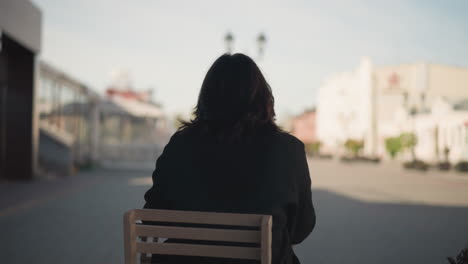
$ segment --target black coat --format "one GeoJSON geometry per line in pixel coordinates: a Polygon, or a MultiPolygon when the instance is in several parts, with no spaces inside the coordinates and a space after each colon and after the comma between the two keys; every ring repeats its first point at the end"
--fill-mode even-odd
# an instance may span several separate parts
{"type": "MultiPolygon", "coordinates": [[[[272,264],[295,264],[300,263],[292,250],[292,245],[300,243],[311,233],[316,219],[311,196],[311,182],[303,143],[291,135],[281,132],[269,132],[259,136],[250,143],[217,143],[213,140],[202,138],[186,131],[182,131],[174,134],[157,161],[153,176],[153,186],[145,194],[145,208],[218,212],[268,214],[273,216],[272,254],[272,264]]],[[[212,258],[202,258],[172,257],[168,263],[211,263],[212,258]]],[[[257,263],[253,262],[231,260],[227,263],[257,263]]],[[[218,260],[212,263],[226,263],[218,260]]],[[[153,255],[153,261],[158,258],[153,255]]],[[[161,256],[160,259],[168,259],[161,256]]]]}

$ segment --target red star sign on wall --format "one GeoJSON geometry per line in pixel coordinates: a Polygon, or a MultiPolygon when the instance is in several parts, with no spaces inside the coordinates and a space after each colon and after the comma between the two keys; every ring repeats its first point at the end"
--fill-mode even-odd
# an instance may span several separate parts
{"type": "Polygon", "coordinates": [[[389,86],[392,87],[399,86],[400,82],[400,76],[398,74],[394,73],[392,73],[388,79],[389,86]]]}

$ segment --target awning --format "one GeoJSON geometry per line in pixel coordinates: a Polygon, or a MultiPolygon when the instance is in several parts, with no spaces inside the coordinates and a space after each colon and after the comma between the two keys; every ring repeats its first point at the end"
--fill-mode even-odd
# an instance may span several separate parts
{"type": "Polygon", "coordinates": [[[164,114],[159,106],[149,103],[126,99],[124,98],[123,98],[116,97],[109,100],[114,103],[121,108],[128,112],[130,115],[138,117],[143,117],[158,118],[163,117],[164,114]]]}

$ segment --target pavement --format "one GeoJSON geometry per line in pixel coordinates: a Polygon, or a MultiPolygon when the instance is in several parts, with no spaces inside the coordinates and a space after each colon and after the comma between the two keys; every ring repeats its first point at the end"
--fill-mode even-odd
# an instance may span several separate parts
{"type": "Polygon", "coordinates": [[[443,206],[468,207],[468,173],[461,173],[454,171],[441,171],[434,169],[425,172],[412,170],[404,169],[399,162],[388,162],[380,164],[358,163],[343,163],[335,161],[321,160],[314,160],[309,160],[310,172],[314,188],[328,190],[336,193],[342,195],[365,202],[388,203],[443,206]]]}
{"type": "Polygon", "coordinates": [[[296,252],[303,263],[447,263],[446,257],[457,255],[462,248],[468,247],[468,175],[451,172],[430,171],[426,172],[409,171],[402,169],[400,164],[386,163],[380,165],[368,164],[345,164],[333,161],[310,160],[309,164],[313,187],[313,198],[316,209],[317,223],[314,231],[302,244],[297,246],[296,252]]]}
{"type": "MultiPolygon", "coordinates": [[[[455,255],[464,247],[468,247],[468,176],[452,172],[444,173],[436,171],[423,172],[410,172],[402,169],[396,164],[346,164],[325,160],[309,160],[313,189],[313,198],[317,216],[317,225],[313,232],[302,244],[295,246],[295,250],[302,263],[447,263],[446,257],[455,255]]],[[[84,172],[72,177],[49,181],[0,184],[0,263],[123,263],[122,213],[131,208],[140,208],[143,204],[143,194],[151,185],[151,170],[113,170],[107,169],[84,172]]]]}

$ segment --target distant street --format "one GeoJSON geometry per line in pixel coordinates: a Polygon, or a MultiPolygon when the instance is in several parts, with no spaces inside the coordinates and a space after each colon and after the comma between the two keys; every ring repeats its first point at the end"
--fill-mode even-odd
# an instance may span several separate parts
{"type": "MultiPolygon", "coordinates": [[[[398,164],[343,164],[332,161],[310,160],[310,170],[313,186],[313,197],[317,215],[317,227],[303,244],[296,246],[296,252],[303,263],[448,263],[445,257],[456,255],[462,247],[468,247],[468,175],[430,171],[426,173],[403,171],[398,164]]],[[[47,182],[0,184],[0,263],[93,263],[100,264],[123,263],[122,216],[125,210],[143,206],[143,193],[149,188],[151,171],[111,170],[99,170],[81,173],[73,177],[47,182]]]]}

